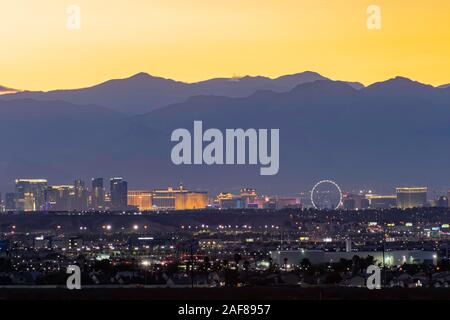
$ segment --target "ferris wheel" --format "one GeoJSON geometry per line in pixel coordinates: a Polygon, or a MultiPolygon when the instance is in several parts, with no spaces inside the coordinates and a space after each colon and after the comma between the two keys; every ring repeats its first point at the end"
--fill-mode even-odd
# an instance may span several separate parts
{"type": "Polygon", "coordinates": [[[335,182],[331,180],[321,180],[315,185],[311,191],[311,203],[315,209],[330,209],[337,210],[342,206],[343,202],[343,194],[341,189],[339,185],[335,182]]]}

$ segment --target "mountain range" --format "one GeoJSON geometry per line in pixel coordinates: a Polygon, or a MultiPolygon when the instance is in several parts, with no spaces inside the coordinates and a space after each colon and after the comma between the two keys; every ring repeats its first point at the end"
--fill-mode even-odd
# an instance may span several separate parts
{"type": "MultiPolygon", "coordinates": [[[[87,104],[59,100],[45,101],[31,97],[31,92],[0,97],[0,133],[3,138],[0,156],[0,189],[11,190],[13,179],[20,177],[47,177],[54,184],[67,183],[77,178],[123,176],[129,180],[131,188],[163,187],[181,182],[196,189],[206,189],[212,193],[229,190],[233,191],[243,186],[253,186],[265,193],[295,194],[308,189],[317,181],[326,178],[335,180],[346,189],[368,186],[384,190],[400,185],[450,186],[450,171],[445,169],[450,159],[450,88],[437,88],[400,77],[362,87],[345,82],[320,79],[293,85],[291,77],[278,78],[278,89],[255,89],[253,85],[238,90],[238,84],[248,81],[242,79],[230,85],[232,89],[224,88],[220,83],[229,84],[231,80],[214,80],[208,84],[223,95],[208,94],[189,96],[182,101],[163,106],[151,107],[152,111],[142,114],[127,114],[105,104],[91,102],[87,104]],[[259,166],[176,166],[171,163],[170,152],[173,145],[170,141],[171,132],[178,128],[192,129],[194,120],[202,120],[205,128],[275,128],[280,129],[280,173],[272,177],[259,176],[259,166]],[[288,91],[280,89],[294,86],[288,91]]],[[[115,86],[124,95],[130,81],[111,81],[107,87],[115,86]]],[[[139,79],[161,81],[147,75],[141,74],[130,79],[139,83],[139,79]]],[[[175,89],[184,84],[173,83],[175,89]]],[[[267,81],[253,77],[252,81],[267,81]]],[[[129,100],[135,99],[131,90],[129,100]]],[[[105,96],[103,102],[112,98],[105,96]]]]}
{"type": "MultiPolygon", "coordinates": [[[[126,114],[142,114],[175,103],[183,102],[190,97],[200,95],[210,95],[234,97],[244,97],[250,95],[259,90],[269,90],[277,92],[286,92],[291,90],[299,84],[328,79],[315,72],[304,72],[296,74],[283,76],[275,79],[259,76],[255,77],[247,76],[240,78],[217,78],[195,83],[188,83],[152,76],[146,73],[140,73],[125,79],[110,80],[92,87],[72,90],[58,90],[46,92],[40,92],[26,91],[2,96],[1,99],[5,100],[22,99],[26,98],[43,101],[60,100],[78,104],[92,104],[101,105],[126,114]]],[[[354,87],[360,89],[363,85],[356,82],[348,82],[354,87]]]]}
{"type": "Polygon", "coordinates": [[[0,95],[5,94],[13,94],[18,92],[18,90],[9,88],[4,86],[0,86],[0,95]]]}

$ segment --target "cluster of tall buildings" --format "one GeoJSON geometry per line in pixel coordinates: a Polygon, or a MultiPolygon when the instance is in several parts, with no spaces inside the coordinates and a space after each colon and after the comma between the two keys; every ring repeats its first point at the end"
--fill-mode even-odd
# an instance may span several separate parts
{"type": "MultiPolygon", "coordinates": [[[[207,192],[188,190],[181,185],[177,188],[146,190],[128,190],[128,183],[123,178],[116,177],[109,179],[109,189],[106,188],[103,178],[93,178],[89,188],[83,180],[77,180],[71,185],[49,185],[47,179],[16,179],[14,192],[5,194],[3,201],[0,195],[0,210],[25,212],[42,211],[114,211],[137,210],[143,211],[158,210],[189,210],[204,209],[208,207],[223,209],[277,209],[308,207],[300,198],[261,196],[252,188],[242,188],[238,194],[223,192],[218,194],[216,198],[208,198],[207,192]]],[[[449,207],[449,195],[428,202],[427,197],[428,189],[424,187],[400,187],[396,189],[396,194],[386,195],[377,194],[370,192],[348,193],[343,196],[342,208],[348,210],[398,208],[402,209],[428,207],[430,206],[449,207]]]]}
{"type": "Polygon", "coordinates": [[[16,179],[15,184],[15,192],[5,194],[5,199],[0,207],[6,211],[32,212],[37,211],[114,211],[137,210],[145,211],[150,210],[186,210],[203,209],[207,207],[209,202],[207,192],[190,191],[183,187],[151,190],[128,190],[128,183],[123,178],[115,177],[109,180],[109,191],[106,187],[103,178],[92,178],[90,189],[83,180],[76,180],[73,185],[49,185],[47,179],[16,179]]]}
{"type": "Polygon", "coordinates": [[[366,209],[370,208],[375,209],[386,209],[393,208],[406,209],[428,207],[428,206],[445,207],[449,207],[448,196],[442,196],[436,200],[428,201],[427,195],[428,191],[428,187],[400,187],[396,189],[396,194],[386,195],[375,194],[371,192],[356,194],[345,194],[343,201],[343,208],[348,210],[359,209],[366,209]]]}
{"type": "Polygon", "coordinates": [[[4,207],[5,211],[22,211],[26,212],[41,211],[75,211],[98,210],[126,210],[128,207],[127,201],[128,185],[126,181],[121,178],[111,178],[110,183],[109,194],[106,190],[103,178],[92,179],[91,189],[89,189],[84,181],[76,180],[73,185],[49,185],[47,179],[16,179],[15,184],[15,192],[5,194],[4,207]]]}
{"type": "Polygon", "coordinates": [[[71,185],[49,185],[47,179],[16,179],[15,184],[15,192],[6,194],[3,202],[3,211],[9,211],[31,212],[36,211],[114,211],[137,210],[143,211],[158,210],[191,210],[204,209],[208,207],[222,209],[272,209],[297,208],[301,207],[299,198],[292,198],[261,196],[257,194],[255,189],[249,188],[242,188],[238,195],[226,192],[221,193],[215,198],[209,198],[207,192],[188,190],[181,185],[177,188],[172,188],[148,190],[129,190],[127,181],[122,178],[116,177],[109,180],[109,189],[106,188],[103,178],[93,178],[90,187],[82,180],[77,180],[71,185]]]}
{"type": "Polygon", "coordinates": [[[128,205],[138,208],[143,211],[148,210],[160,209],[169,210],[188,210],[203,209],[207,207],[221,209],[269,209],[300,208],[300,198],[290,198],[262,196],[258,195],[255,189],[249,188],[244,188],[240,190],[239,194],[234,194],[227,192],[222,192],[213,199],[208,198],[207,192],[186,190],[182,185],[178,188],[156,189],[152,191],[138,190],[128,192],[128,205]]]}
{"type": "Polygon", "coordinates": [[[273,209],[275,210],[287,208],[300,208],[300,202],[299,198],[272,197],[268,196],[259,196],[255,189],[249,188],[242,188],[239,194],[225,193],[220,193],[213,202],[213,205],[222,209],[273,209]]]}

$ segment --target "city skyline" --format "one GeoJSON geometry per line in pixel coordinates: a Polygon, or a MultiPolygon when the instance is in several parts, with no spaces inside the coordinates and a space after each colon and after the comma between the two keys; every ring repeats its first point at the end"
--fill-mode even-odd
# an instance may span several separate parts
{"type": "MultiPolygon", "coordinates": [[[[174,183],[166,185],[153,185],[149,184],[146,186],[134,185],[133,190],[151,190],[160,188],[177,186],[179,187],[185,184],[181,181],[177,182],[179,183],[174,183]]],[[[355,193],[360,192],[386,192],[369,186],[358,187],[342,187],[342,190],[346,192],[351,192],[355,193]]],[[[81,182],[89,181],[93,182],[99,179],[112,181],[116,179],[124,180],[124,177],[114,176],[113,175],[109,177],[98,177],[94,178],[92,177],[87,179],[81,178],[75,178],[71,180],[73,187],[77,181],[83,181],[81,182]]],[[[16,182],[22,180],[26,180],[43,181],[47,182],[50,180],[47,178],[39,177],[27,178],[21,177],[23,178],[17,178],[10,182],[11,186],[16,182]]],[[[244,183],[244,185],[227,188],[218,192],[219,193],[225,191],[236,191],[246,187],[244,183]]],[[[52,184],[55,186],[68,186],[72,185],[65,180],[52,184]]],[[[411,185],[405,184],[397,184],[392,188],[390,189],[394,190],[397,188],[406,188],[411,187],[411,185]]],[[[315,184],[312,184],[310,189],[304,190],[299,190],[294,193],[299,193],[308,192],[312,190],[315,184]]],[[[101,187],[105,190],[109,190],[112,188],[106,188],[106,184],[101,187]]],[[[441,190],[442,191],[450,190],[450,186],[441,190]]],[[[315,182],[321,182],[329,180],[322,179],[315,182]]],[[[430,191],[434,192],[434,190],[428,186],[427,187],[430,191]]],[[[194,185],[194,190],[199,190],[202,188],[196,188],[194,185]]],[[[131,180],[125,179],[128,183],[131,180]]],[[[332,182],[339,183],[332,180],[332,182]]],[[[248,188],[252,186],[247,185],[248,188]]],[[[133,185],[132,183],[129,185],[133,185]]]]}
{"type": "MultiPolygon", "coordinates": [[[[422,187],[428,187],[428,194],[436,195],[443,194],[450,190],[450,184],[448,187],[444,186],[437,187],[424,183],[413,184],[409,183],[398,183],[378,188],[373,185],[359,185],[349,186],[341,184],[339,181],[335,181],[342,189],[343,192],[352,193],[354,194],[368,192],[376,194],[382,194],[386,195],[390,194],[394,194],[397,188],[422,187]]],[[[154,184],[150,183],[144,184],[137,184],[129,179],[125,179],[131,187],[128,189],[137,191],[140,190],[154,190],[169,187],[177,187],[187,185],[181,180],[173,180],[167,184],[154,184]]],[[[237,192],[243,188],[252,187],[251,184],[236,185],[219,189],[215,187],[209,188],[205,187],[201,187],[202,183],[201,182],[197,184],[189,184],[190,188],[195,191],[207,191],[217,195],[223,192],[237,192]]],[[[91,182],[98,179],[109,181],[118,177],[111,174],[111,177],[85,178],[76,177],[68,180],[52,180],[54,186],[74,186],[77,181],[87,182],[91,182]]],[[[1,188],[0,191],[1,194],[7,193],[11,191],[14,185],[14,181],[22,179],[27,180],[41,180],[50,181],[50,179],[37,176],[32,178],[28,177],[17,178],[8,183],[0,183],[1,188]]],[[[308,192],[310,192],[313,188],[315,183],[329,179],[326,177],[323,178],[312,183],[309,188],[301,189],[286,193],[274,191],[271,195],[286,196],[293,196],[308,192]]],[[[105,191],[110,190],[109,185],[107,189],[106,184],[102,187],[105,191]]],[[[265,188],[256,188],[259,190],[265,190],[265,188]]],[[[270,194],[265,191],[261,191],[265,194],[270,194]]]]}
{"type": "Polygon", "coordinates": [[[91,185],[86,184],[82,179],[75,180],[73,184],[56,185],[50,184],[47,179],[15,179],[15,192],[6,192],[3,198],[0,192],[0,211],[32,212],[37,211],[125,211],[138,210],[142,211],[165,210],[200,210],[208,208],[225,209],[271,209],[278,210],[286,208],[306,208],[344,210],[386,209],[394,208],[407,209],[431,207],[449,207],[449,201],[450,189],[444,193],[429,192],[428,187],[412,186],[398,186],[393,193],[381,193],[371,189],[355,191],[342,189],[336,182],[329,180],[321,180],[309,191],[296,193],[292,196],[259,193],[257,189],[249,187],[241,187],[237,193],[230,190],[223,190],[219,193],[213,193],[208,190],[197,191],[186,188],[181,184],[177,187],[142,189],[132,187],[123,177],[111,177],[108,189],[103,178],[91,178],[91,185]]]}

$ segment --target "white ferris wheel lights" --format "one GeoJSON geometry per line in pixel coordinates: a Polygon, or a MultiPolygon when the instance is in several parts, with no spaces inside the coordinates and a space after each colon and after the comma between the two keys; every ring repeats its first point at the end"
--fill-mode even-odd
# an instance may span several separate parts
{"type": "Polygon", "coordinates": [[[315,185],[311,191],[311,202],[314,208],[318,210],[319,209],[317,205],[314,200],[314,193],[319,186],[323,184],[330,184],[336,187],[339,193],[339,202],[337,206],[333,209],[335,210],[339,209],[342,206],[343,202],[343,194],[341,189],[337,183],[331,180],[321,180],[315,185]]]}

